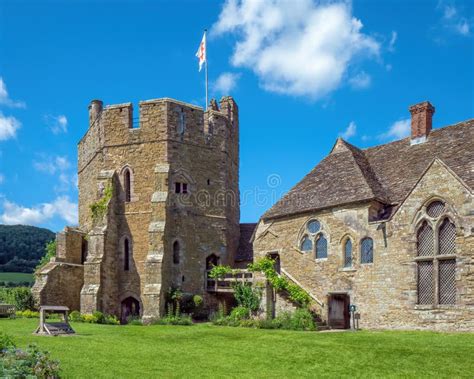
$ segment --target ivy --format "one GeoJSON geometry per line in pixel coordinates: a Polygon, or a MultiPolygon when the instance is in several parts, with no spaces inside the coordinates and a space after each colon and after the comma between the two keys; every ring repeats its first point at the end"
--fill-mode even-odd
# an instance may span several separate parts
{"type": "Polygon", "coordinates": [[[51,259],[52,258],[56,256],[56,250],[57,244],[56,240],[55,240],[48,242],[45,246],[45,254],[41,259],[37,266],[36,265],[35,271],[39,270],[41,268],[47,264],[51,259]]]}
{"type": "Polygon", "coordinates": [[[225,275],[230,274],[234,271],[232,269],[230,266],[218,265],[214,265],[210,271],[208,276],[212,279],[221,279],[225,277],[225,275]]]}
{"type": "Polygon", "coordinates": [[[293,283],[291,283],[285,278],[279,275],[276,271],[274,267],[275,261],[270,258],[266,257],[248,265],[249,271],[255,272],[259,272],[263,273],[272,286],[276,291],[280,292],[284,291],[288,293],[290,300],[294,301],[302,306],[308,306],[311,301],[311,298],[307,292],[297,285],[293,283]]]}
{"type": "Polygon", "coordinates": [[[104,217],[106,213],[108,208],[108,204],[112,197],[113,193],[113,189],[111,185],[109,184],[104,190],[103,196],[96,202],[90,205],[90,209],[92,214],[92,218],[94,222],[96,222],[104,217]]]}

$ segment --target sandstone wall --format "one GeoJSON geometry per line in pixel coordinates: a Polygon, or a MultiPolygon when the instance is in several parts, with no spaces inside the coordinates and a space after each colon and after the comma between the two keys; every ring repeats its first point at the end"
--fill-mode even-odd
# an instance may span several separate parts
{"type": "Polygon", "coordinates": [[[361,328],[381,328],[455,330],[474,330],[474,274],[473,195],[441,162],[435,162],[420,181],[392,219],[386,223],[368,221],[376,204],[355,204],[351,206],[329,209],[309,214],[273,220],[259,224],[254,245],[256,259],[272,252],[279,252],[282,266],[316,297],[324,303],[325,307],[321,315],[323,319],[327,319],[328,294],[340,292],[349,294],[351,303],[356,305],[361,315],[360,324],[361,328]],[[456,305],[431,307],[417,305],[416,261],[416,234],[413,223],[417,213],[427,201],[437,196],[455,209],[456,214],[457,238],[456,283],[458,296],[456,305]],[[314,217],[320,221],[328,241],[328,258],[316,259],[313,253],[305,253],[299,250],[299,245],[306,222],[314,217]],[[369,264],[360,264],[360,240],[368,236],[374,240],[374,261],[369,264]],[[347,237],[353,241],[353,267],[343,268],[343,243],[347,237]]]}

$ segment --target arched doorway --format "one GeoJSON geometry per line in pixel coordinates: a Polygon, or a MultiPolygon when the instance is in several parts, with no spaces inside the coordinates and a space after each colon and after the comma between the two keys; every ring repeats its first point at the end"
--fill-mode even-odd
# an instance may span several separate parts
{"type": "Polygon", "coordinates": [[[206,259],[206,268],[207,270],[211,270],[214,266],[218,265],[219,259],[215,254],[210,254],[206,259]]]}
{"type": "Polygon", "coordinates": [[[140,314],[140,304],[138,300],[133,297],[128,297],[121,302],[121,319],[120,317],[121,324],[126,324],[129,317],[138,317],[140,314]]]}

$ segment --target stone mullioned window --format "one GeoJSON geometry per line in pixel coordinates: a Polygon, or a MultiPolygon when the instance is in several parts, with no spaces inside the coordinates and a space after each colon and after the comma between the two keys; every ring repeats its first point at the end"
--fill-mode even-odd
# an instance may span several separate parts
{"type": "Polygon", "coordinates": [[[417,284],[418,304],[435,306],[440,305],[447,305],[456,303],[456,227],[450,216],[445,203],[439,200],[435,200],[421,210],[422,216],[418,224],[417,233],[417,257],[415,258],[417,265],[417,284]]]}

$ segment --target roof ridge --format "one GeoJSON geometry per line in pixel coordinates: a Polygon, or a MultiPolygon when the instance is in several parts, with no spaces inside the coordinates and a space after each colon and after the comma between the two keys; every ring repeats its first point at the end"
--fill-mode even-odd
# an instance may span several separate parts
{"type": "MultiPolygon", "coordinates": [[[[474,122],[474,118],[470,118],[463,121],[458,122],[454,124],[447,125],[437,128],[431,130],[430,135],[435,134],[437,134],[444,131],[448,128],[460,126],[464,126],[462,125],[470,122],[474,122]]],[[[381,148],[381,147],[397,143],[399,143],[406,140],[410,140],[410,136],[408,136],[403,138],[380,144],[364,148],[362,148],[358,149],[364,152],[369,151],[373,149],[381,148]]]]}

